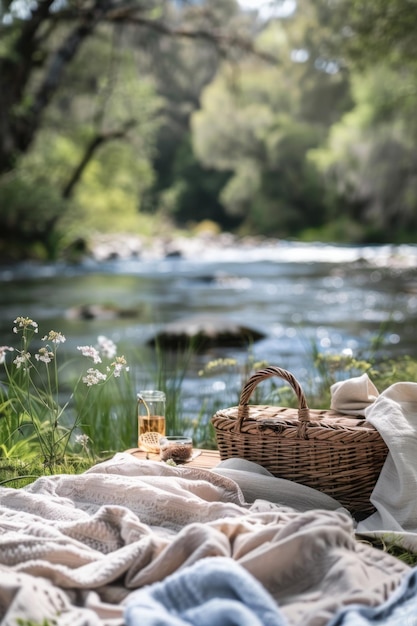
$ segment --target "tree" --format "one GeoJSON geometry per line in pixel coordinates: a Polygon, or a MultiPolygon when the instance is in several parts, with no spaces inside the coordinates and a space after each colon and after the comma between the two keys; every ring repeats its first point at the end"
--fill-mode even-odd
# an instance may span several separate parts
{"type": "MultiPolygon", "coordinates": [[[[14,257],[18,248],[27,256],[40,255],[42,246],[50,258],[55,256],[59,247],[74,238],[88,235],[91,230],[114,228],[116,222],[119,228],[128,230],[138,224],[138,196],[141,190],[152,182],[150,161],[160,105],[150,78],[145,76],[138,82],[134,55],[120,44],[121,31],[103,22],[97,29],[96,36],[87,38],[66,68],[65,79],[57,85],[54,97],[44,109],[39,127],[30,128],[33,135],[31,143],[0,182],[0,217],[3,235],[3,254],[14,257]],[[77,184],[83,175],[84,184],[80,190],[77,184]],[[18,189],[26,189],[23,197],[18,189]]],[[[59,44],[61,32],[56,32],[52,42],[59,44]]]]}
{"type": "Polygon", "coordinates": [[[381,65],[373,66],[366,74],[356,74],[353,78],[353,94],[356,105],[338,123],[332,126],[327,143],[310,154],[310,158],[323,172],[329,184],[336,187],[339,197],[339,218],[341,211],[350,219],[364,225],[362,237],[368,241],[389,241],[398,240],[413,241],[417,232],[417,190],[416,179],[417,163],[416,126],[408,98],[401,99],[409,89],[401,74],[381,65]],[[403,100],[403,106],[398,105],[403,100]]]}
{"type": "MultiPolygon", "coordinates": [[[[194,156],[190,144],[190,116],[199,108],[202,90],[213,79],[224,56],[232,54],[232,47],[226,50],[203,37],[196,46],[194,41],[186,38],[170,37],[155,37],[150,31],[141,46],[140,65],[146,74],[151,74],[155,81],[157,92],[163,99],[163,106],[160,119],[161,123],[157,134],[154,157],[152,161],[155,173],[154,183],[148,192],[145,201],[142,205],[145,210],[154,211],[157,206],[179,225],[207,218],[209,212],[216,212],[209,217],[215,220],[224,218],[224,212],[218,200],[219,178],[218,173],[205,170],[194,156]]],[[[211,4],[216,11],[216,29],[231,32],[240,28],[239,24],[245,19],[239,11],[234,0],[221,0],[211,4]]],[[[234,49],[233,54],[238,55],[238,50],[234,49]]]]}
{"type": "Polygon", "coordinates": [[[1,19],[0,34],[3,42],[0,57],[0,174],[13,168],[17,158],[28,150],[41,126],[44,114],[65,78],[65,74],[86,40],[95,34],[98,38],[103,24],[111,24],[115,28],[126,26],[136,29],[133,38],[141,38],[144,31],[149,31],[158,36],[182,37],[192,40],[201,39],[210,42],[221,50],[227,45],[253,51],[250,38],[239,33],[225,33],[218,26],[216,0],[189,5],[184,12],[175,9],[169,0],[151,0],[145,4],[139,0],[128,2],[120,0],[43,0],[35,4],[27,0],[17,4],[18,11],[13,12],[14,2],[3,2],[1,6],[1,19]],[[183,25],[184,18],[188,24],[183,25]]]}
{"type": "MultiPolygon", "coordinates": [[[[152,62],[146,60],[157,47],[163,52],[171,41],[200,42],[199,49],[216,56],[234,48],[247,52],[254,52],[249,29],[240,18],[235,1],[175,2],[168,0],[131,1],[115,0],[42,0],[36,3],[24,0],[18,2],[1,2],[0,9],[0,204],[0,222],[7,221],[9,234],[14,229],[15,236],[5,243],[24,241],[19,224],[25,222],[28,240],[31,227],[35,245],[40,237],[52,255],[52,233],[69,215],[78,216],[77,222],[85,227],[110,225],[113,212],[113,228],[132,227],[134,222],[121,218],[137,214],[145,191],[154,181],[155,144],[157,131],[162,122],[162,106],[168,95],[161,88],[163,72],[156,72],[152,62]],[[46,220],[34,202],[35,194],[27,193],[25,201],[15,213],[21,220],[13,219],[13,199],[22,184],[26,189],[53,186],[55,197],[59,189],[63,198],[74,202],[51,202],[46,220]],[[24,213],[35,213],[43,227],[34,228],[32,219],[22,219],[24,213]],[[73,211],[82,208],[82,219],[73,211]]],[[[200,87],[214,72],[212,64],[196,83],[196,89],[190,94],[197,107],[200,87]]],[[[192,52],[187,58],[197,57],[195,64],[202,58],[192,52]]]]}
{"type": "Polygon", "coordinates": [[[339,55],[341,65],[349,68],[353,87],[352,91],[353,101],[351,110],[332,126],[328,140],[321,148],[311,153],[311,159],[323,172],[327,186],[336,190],[338,197],[335,206],[349,221],[362,224],[362,238],[368,241],[415,241],[417,234],[417,124],[415,114],[417,103],[417,46],[415,34],[417,19],[414,3],[407,0],[393,0],[389,2],[382,0],[343,0],[337,4],[339,38],[333,41],[333,51],[339,55]]]}
{"type": "Polygon", "coordinates": [[[244,229],[283,237],[298,234],[305,228],[321,226],[327,218],[323,187],[315,167],[307,158],[308,150],[319,146],[326,136],[329,124],[340,117],[349,101],[348,95],[349,84],[345,74],[318,70],[315,63],[318,53],[318,43],[311,39],[310,32],[314,25],[319,29],[314,11],[310,14],[301,13],[301,24],[298,14],[285,21],[272,23],[259,34],[256,43],[259,48],[266,50],[280,60],[273,67],[259,64],[256,59],[250,60],[244,59],[238,65],[224,64],[212,82],[203,92],[201,109],[192,116],[194,150],[204,166],[231,173],[221,193],[221,199],[230,214],[240,216],[244,229]],[[303,52],[302,59],[294,60],[296,51],[303,52]]]}

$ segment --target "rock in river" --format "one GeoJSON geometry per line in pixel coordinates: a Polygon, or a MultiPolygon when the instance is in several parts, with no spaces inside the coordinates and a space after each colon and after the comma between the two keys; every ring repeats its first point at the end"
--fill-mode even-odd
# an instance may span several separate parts
{"type": "Polygon", "coordinates": [[[191,345],[195,350],[200,352],[212,347],[245,347],[256,341],[264,338],[265,334],[258,330],[244,326],[232,320],[210,316],[199,316],[192,317],[178,320],[165,325],[155,336],[148,340],[148,345],[155,346],[169,350],[180,350],[185,349],[191,345]]]}

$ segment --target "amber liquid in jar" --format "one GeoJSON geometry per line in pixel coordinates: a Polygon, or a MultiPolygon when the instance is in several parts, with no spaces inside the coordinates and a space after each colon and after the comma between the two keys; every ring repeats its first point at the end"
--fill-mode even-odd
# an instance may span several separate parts
{"type": "Polygon", "coordinates": [[[165,417],[157,415],[152,415],[148,416],[141,416],[139,422],[139,436],[151,432],[156,432],[161,436],[165,436],[165,417]]]}

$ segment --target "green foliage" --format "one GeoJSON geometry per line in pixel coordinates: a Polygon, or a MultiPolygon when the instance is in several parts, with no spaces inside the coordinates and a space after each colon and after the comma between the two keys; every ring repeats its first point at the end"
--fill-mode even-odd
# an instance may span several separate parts
{"type": "Polygon", "coordinates": [[[341,4],[346,4],[349,29],[349,36],[346,43],[347,52],[359,66],[378,64],[381,60],[402,68],[410,62],[414,66],[417,56],[417,44],[415,35],[417,27],[417,15],[414,3],[407,0],[374,0],[370,2],[366,0],[346,0],[341,4]]]}
{"type": "Polygon", "coordinates": [[[271,232],[278,233],[282,236],[298,233],[303,226],[316,227],[321,226],[328,218],[326,206],[323,202],[324,194],[323,186],[315,168],[306,158],[310,148],[317,145],[319,138],[317,130],[308,124],[287,122],[282,132],[273,133],[269,136],[268,147],[269,159],[271,164],[263,174],[260,192],[256,198],[252,209],[253,219],[250,223],[256,224],[264,234],[271,232]]]}
{"type": "Polygon", "coordinates": [[[204,92],[201,110],[193,115],[192,121],[194,150],[205,166],[233,172],[221,192],[220,198],[230,214],[241,217],[241,231],[283,236],[299,232],[301,228],[325,223],[327,215],[322,201],[323,195],[322,184],[313,164],[306,159],[308,151],[319,144],[322,132],[316,127],[297,118],[298,103],[292,90],[282,88],[284,80],[284,68],[265,67],[247,63],[241,75],[232,76],[226,67],[204,92]]]}
{"type": "MultiPolygon", "coordinates": [[[[128,46],[107,24],[101,24],[92,36],[86,39],[67,70],[65,81],[60,82],[29,150],[20,158],[15,160],[13,172],[0,180],[0,224],[2,235],[3,256],[19,258],[23,255],[57,258],[73,239],[88,237],[92,232],[139,231],[143,223],[139,218],[140,198],[153,181],[152,159],[162,100],[156,93],[152,78],[148,75],[137,78],[137,48],[128,46]]],[[[26,96],[19,102],[21,117],[29,114],[21,108],[32,106],[30,94],[41,79],[44,68],[40,66],[33,74],[26,96]]],[[[68,32],[67,27],[58,21],[49,41],[52,50],[61,44],[68,32]]],[[[2,113],[2,102],[0,98],[0,118],[2,113]]]]}
{"type": "Polygon", "coordinates": [[[140,199],[153,181],[152,159],[155,138],[159,125],[159,112],[162,101],[156,94],[152,79],[143,75],[141,81],[137,80],[134,53],[125,46],[115,49],[111,41],[111,31],[103,26],[99,37],[89,40],[70,69],[68,80],[59,88],[57,106],[52,106],[48,112],[46,128],[37,135],[36,148],[22,162],[22,166],[42,177],[47,169],[50,182],[63,192],[72,174],[87,155],[91,146],[97,145],[88,160],[72,193],[77,210],[70,214],[65,223],[67,237],[87,236],[92,232],[141,231],[142,220],[139,215],[140,199]]]}
{"type": "Polygon", "coordinates": [[[155,0],[145,6],[137,1],[128,5],[133,19],[115,23],[103,4],[95,1],[97,12],[87,36],[78,39],[72,54],[67,46],[69,32],[76,34],[79,23],[91,18],[74,5],[68,13],[60,4],[52,15],[41,2],[37,27],[29,9],[23,21],[16,13],[1,21],[0,68],[0,157],[0,194],[0,257],[58,258],[74,239],[86,239],[95,231],[154,231],[149,219],[167,217],[171,225],[188,226],[207,218],[235,232],[344,241],[415,241],[417,234],[417,194],[415,181],[417,133],[417,75],[414,7],[406,0],[339,0],[298,0],[296,10],[285,19],[257,23],[232,0],[209,0],[198,3],[175,3],[155,0]]]}
{"type": "Polygon", "coordinates": [[[193,146],[196,154],[206,166],[227,171],[234,170],[239,163],[247,161],[260,164],[265,155],[264,146],[270,132],[276,125],[277,113],[287,112],[294,104],[293,95],[290,91],[279,87],[283,79],[278,69],[253,62],[245,62],[238,69],[225,64],[214,80],[203,92],[201,109],[192,116],[193,146]]]}
{"type": "MultiPolygon", "coordinates": [[[[331,221],[327,220],[323,226],[315,227],[310,227],[303,230],[298,234],[298,240],[308,242],[335,242],[346,243],[361,242],[364,238],[364,230],[362,225],[358,221],[344,214],[342,209],[331,221]]],[[[333,216],[336,212],[332,210],[333,216]]]]}
{"type": "Polygon", "coordinates": [[[0,258],[6,259],[37,258],[52,260],[57,258],[60,247],[64,237],[64,230],[61,225],[66,216],[71,210],[71,203],[63,199],[60,193],[50,185],[45,176],[44,180],[38,180],[29,172],[15,172],[0,181],[0,258]]]}
{"type": "Polygon", "coordinates": [[[116,380],[112,378],[107,381],[105,385],[100,385],[95,391],[94,396],[88,406],[88,411],[85,410],[85,392],[79,386],[74,394],[74,413],[77,417],[78,446],[76,450],[85,456],[92,458],[99,458],[112,453],[137,446],[137,414],[135,389],[131,377],[126,376],[121,379],[116,380]],[[87,445],[82,445],[84,440],[87,445]]]}
{"type": "Polygon", "coordinates": [[[330,184],[335,185],[339,195],[339,207],[343,206],[346,219],[361,221],[364,228],[361,238],[370,241],[388,241],[403,240],[414,241],[417,230],[417,194],[415,182],[414,165],[417,161],[416,128],[414,116],[410,116],[413,102],[417,104],[409,83],[404,83],[401,76],[382,65],[365,75],[355,75],[353,82],[353,95],[357,106],[332,127],[326,146],[310,151],[309,157],[323,172],[330,184]],[[405,232],[409,237],[404,239],[405,232]]]}
{"type": "Polygon", "coordinates": [[[160,193],[159,201],[161,209],[167,214],[174,219],[175,223],[182,226],[203,221],[207,219],[222,224],[223,228],[230,229],[235,227],[239,223],[227,214],[221,202],[220,191],[229,177],[229,173],[202,166],[193,153],[190,135],[187,134],[177,149],[172,164],[172,175],[170,187],[160,193]]]}
{"type": "MultiPolygon", "coordinates": [[[[109,233],[114,232],[140,232],[142,220],[138,210],[139,187],[146,188],[153,178],[150,164],[136,159],[129,146],[120,144],[117,146],[106,146],[102,150],[99,158],[92,161],[84,175],[82,183],[78,186],[75,196],[83,226],[83,231],[87,236],[93,232],[109,233]],[[111,185],[109,185],[109,176],[111,176],[111,185]]],[[[74,233],[80,234],[80,228],[77,220],[69,222],[68,227],[74,233]]]]}

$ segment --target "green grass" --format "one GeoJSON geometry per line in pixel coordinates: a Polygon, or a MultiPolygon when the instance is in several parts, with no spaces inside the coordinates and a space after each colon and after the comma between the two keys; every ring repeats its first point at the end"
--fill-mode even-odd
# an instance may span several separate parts
{"type": "MultiPolygon", "coordinates": [[[[44,476],[47,472],[45,466],[39,461],[26,462],[22,459],[14,458],[5,459],[0,457],[0,487],[21,488],[31,483],[39,477],[44,476]]],[[[56,465],[54,474],[79,474],[87,470],[92,466],[92,462],[84,457],[79,457],[73,456],[67,459],[64,459],[56,465]]]]}
{"type": "Polygon", "coordinates": [[[411,567],[417,566],[417,553],[411,552],[401,545],[400,539],[396,537],[391,537],[387,532],[386,536],[375,538],[364,537],[360,535],[357,536],[358,541],[366,544],[383,551],[397,558],[411,567]]]}

